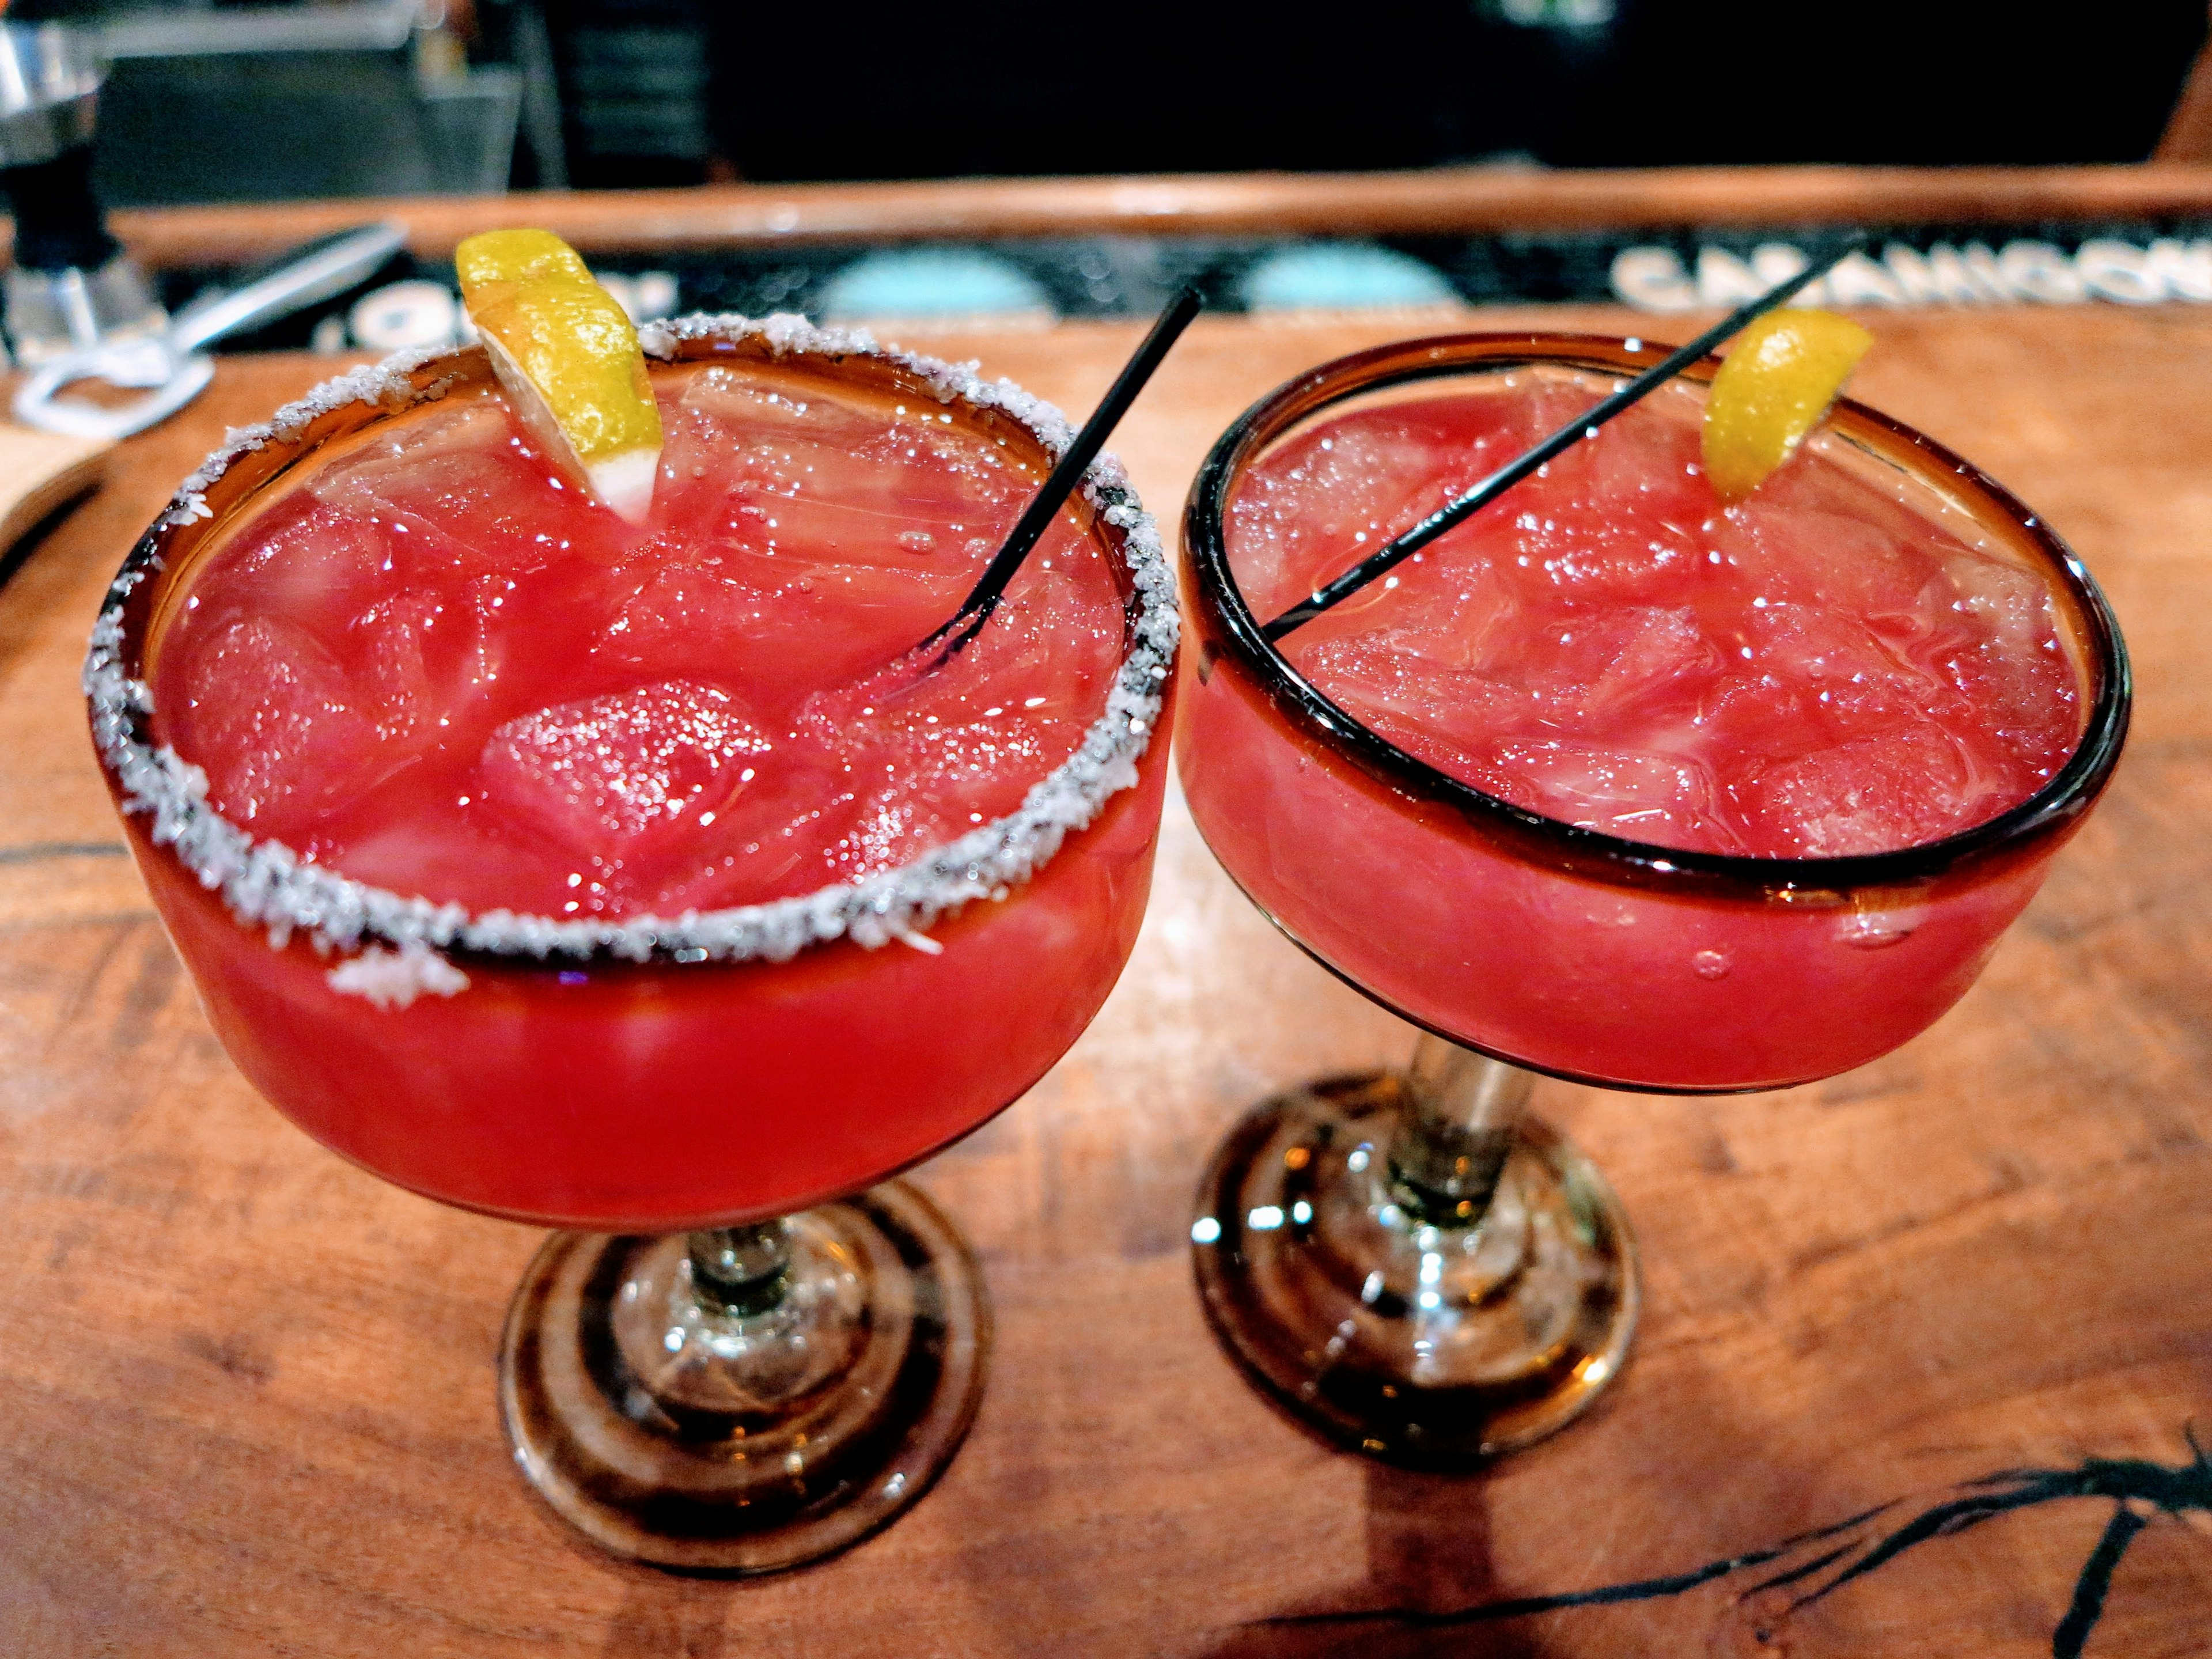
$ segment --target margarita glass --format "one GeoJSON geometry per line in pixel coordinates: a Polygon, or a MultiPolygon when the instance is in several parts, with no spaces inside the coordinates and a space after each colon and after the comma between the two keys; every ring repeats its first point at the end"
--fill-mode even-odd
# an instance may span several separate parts
{"type": "Polygon", "coordinates": [[[224,1046],[263,1095],[318,1140],[376,1174],[440,1201],[558,1228],[517,1293],[501,1344],[501,1411],[524,1474],[558,1512],[612,1551],[680,1571],[773,1571],[852,1543],[915,1500],[956,1449],[979,1401],[990,1322],[977,1267],[950,1223],[895,1174],[977,1127],[1026,1091],[1079,1035],[1120,974],[1144,910],[1157,832],[1178,620],[1156,532],[1111,461],[1095,465],[989,629],[936,674],[877,676],[951,609],[1071,434],[1058,414],[1007,385],[792,319],[696,319],[644,331],[670,428],[660,495],[720,538],[721,565],[677,535],[611,553],[613,516],[571,497],[520,503],[483,482],[529,453],[477,349],[404,358],[334,381],[217,452],[129,557],[100,615],[86,675],[94,741],[142,873],[224,1046]],[[405,567],[321,655],[285,632],[365,569],[346,538],[368,532],[310,498],[337,477],[356,507],[428,478],[430,507],[382,515],[386,562],[458,526],[455,558],[525,552],[430,619],[431,566],[405,567]],[[313,678],[342,650],[380,687],[393,663],[447,690],[356,743],[349,805],[315,816],[356,732],[313,678]],[[905,460],[935,446],[991,475],[988,501],[948,506],[905,460]],[[512,603],[545,648],[499,658],[488,619],[512,603]],[[436,726],[503,722],[448,775],[436,726]],[[764,509],[734,486],[741,449],[776,483],[764,509]],[[742,424],[688,431],[704,388],[742,424]],[[292,758],[238,759],[275,732],[292,758]],[[466,673],[433,623],[464,629],[466,673]]]}
{"type": "MultiPolygon", "coordinates": [[[[1255,404],[1216,444],[1185,514],[1185,575],[1198,646],[1178,717],[1179,769],[1196,823],[1231,877],[1287,936],[1339,976],[1426,1032],[1405,1073],[1326,1081],[1262,1104],[1221,1147],[1200,1189],[1193,1239],[1206,1310],[1230,1352],[1279,1403],[1339,1441],[1401,1462],[1448,1468],[1524,1445],[1570,1421],[1621,1370],[1638,1307],[1635,1250],[1626,1214],[1596,1169],[1524,1109],[1534,1072],[1628,1090],[1694,1092],[1782,1088],[1862,1065],[1917,1034],[1961,996],[2110,778],[2128,723],[2129,673],[2112,616],[2080,562],[2009,493],[1934,442],[1858,404],[1840,403],[1780,492],[1828,491],[1809,521],[1817,569],[1767,573],[1808,602],[1788,608],[1744,590],[1745,643],[1669,645],[1717,626],[1685,596],[1756,562],[1697,475],[1695,420],[1711,362],[1553,465],[1614,470],[1619,522],[1569,521],[1568,484],[1532,479],[1455,530],[1513,566],[1492,587],[1584,589],[1558,611],[1492,610],[1489,593],[1431,594],[1467,645],[1456,663],[1392,659],[1392,578],[1276,647],[1263,622],[1664,353],[1586,337],[1497,334],[1410,342],[1325,364],[1255,404]],[[1957,623],[1949,662],[2003,660],[2005,618],[2042,630],[2015,681],[1928,686],[1936,707],[1895,715],[1911,744],[1863,754],[1830,710],[1864,694],[1834,641],[1859,631],[1924,640],[1957,623]],[[1382,507],[1342,498],[1432,459],[1460,400],[1498,396],[1553,405],[1437,496],[1382,507]],[[1605,748],[1615,708],[1654,727],[1729,726],[1680,765],[1651,763],[1633,736],[1605,748]],[[1792,653],[1801,680],[1749,678],[1717,713],[1723,655],[1792,653]],[[1253,523],[1311,562],[1248,599],[1253,523]],[[1326,434],[1372,410],[1394,411],[1390,440],[1348,460],[1326,434]],[[1911,569],[1942,585],[1881,610],[1867,573],[1911,569]],[[1559,678],[1541,696],[1489,671],[1501,650],[1559,678]],[[1469,759],[1468,705],[1519,738],[1469,759]],[[1267,503],[1291,458],[1322,483],[1267,503]],[[1728,749],[1765,744],[1759,769],[1727,773],[1728,749]],[[1941,723],[1948,713],[1998,736],[1977,749],[1941,723]],[[1325,517],[1343,544],[1322,559],[1313,533],[1325,517]],[[1778,814],[1742,811],[1767,779],[1778,814]],[[1977,713],[1977,696],[2036,703],[1977,713]]],[[[1474,568],[1446,537],[1401,573],[1408,586],[1474,568]]]]}

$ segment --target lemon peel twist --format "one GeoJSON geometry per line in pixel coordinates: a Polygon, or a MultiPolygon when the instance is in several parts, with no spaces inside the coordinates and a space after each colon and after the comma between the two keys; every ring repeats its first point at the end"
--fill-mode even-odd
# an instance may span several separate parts
{"type": "Polygon", "coordinates": [[[618,302],[594,280],[573,247],[543,229],[508,229],[471,235],[456,248],[455,264],[466,307],[515,413],[558,465],[585,484],[600,501],[633,524],[643,522],[650,509],[662,441],[661,423],[635,326],[618,302]]]}
{"type": "Polygon", "coordinates": [[[1820,310],[1793,308],[1773,311],[1745,327],[1712,381],[1703,418],[1702,447],[1705,469],[1716,495],[1729,504],[1741,501],[1790,459],[1832,403],[1852,370],[1873,343],[1873,334],[1855,321],[1820,310]]]}

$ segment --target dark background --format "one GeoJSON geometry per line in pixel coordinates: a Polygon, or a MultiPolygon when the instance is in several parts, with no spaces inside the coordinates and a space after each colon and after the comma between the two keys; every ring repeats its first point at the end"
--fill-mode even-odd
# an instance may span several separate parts
{"type": "MultiPolygon", "coordinates": [[[[2142,160],[2153,148],[2206,29],[2203,0],[2128,0],[2105,7],[1874,3],[1830,6],[1674,0],[1372,0],[1333,7],[1135,0],[1121,5],[1028,9],[1018,21],[994,7],[864,4],[758,14],[707,6],[714,138],[736,173],[762,180],[974,173],[1400,167],[1510,156],[1566,166],[1785,162],[2013,163],[2142,160]]],[[[604,15],[625,0],[592,0],[604,15]]]]}
{"type": "MultiPolygon", "coordinates": [[[[1018,6],[854,0],[755,6],[729,0],[444,0],[448,57],[514,75],[538,89],[519,126],[512,182],[606,186],[1012,174],[1413,167],[1487,161],[1574,167],[1783,162],[1948,164],[2131,161],[2150,153],[2206,33],[2206,0],[2125,0],[2097,7],[1871,0],[1821,6],[1724,0],[1366,0],[1327,6],[1198,0],[1018,6]]],[[[349,88],[333,53],[118,65],[104,182],[118,201],[348,193],[347,176],[390,155],[348,161],[349,134],[379,98],[400,111],[424,59],[417,52],[376,69],[394,87],[378,93],[364,64],[349,88]],[[292,174],[326,149],[329,176],[292,174]],[[308,108],[318,89],[337,100],[327,113],[308,108]],[[286,137],[305,119],[320,141],[286,137]]],[[[179,0],[15,0],[12,17],[101,20],[150,7],[204,15],[274,8],[179,0]]]]}

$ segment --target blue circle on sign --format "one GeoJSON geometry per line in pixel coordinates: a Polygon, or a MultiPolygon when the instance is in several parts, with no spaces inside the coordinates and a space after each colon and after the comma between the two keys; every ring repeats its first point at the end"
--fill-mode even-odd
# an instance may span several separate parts
{"type": "Polygon", "coordinates": [[[954,249],[917,249],[875,252],[842,269],[824,285],[821,309],[825,318],[982,316],[1053,310],[1047,293],[1036,282],[1007,261],[979,252],[954,249]]]}
{"type": "Polygon", "coordinates": [[[1320,243],[1292,246],[1268,254],[1245,272],[1239,285],[1247,309],[1256,312],[1316,309],[1367,309],[1452,303],[1459,297],[1441,272],[1422,260],[1386,247],[1365,243],[1320,243]]]}

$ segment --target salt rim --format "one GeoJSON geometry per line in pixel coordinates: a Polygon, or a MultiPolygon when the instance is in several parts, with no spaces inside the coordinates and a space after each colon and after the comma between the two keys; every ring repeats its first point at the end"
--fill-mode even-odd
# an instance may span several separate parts
{"type": "MultiPolygon", "coordinates": [[[[443,396],[450,381],[416,387],[408,377],[454,349],[410,349],[324,383],[260,425],[235,429],[185,482],[116,577],[94,628],[82,678],[97,752],[120,788],[122,811],[152,815],[154,843],[165,846],[245,924],[265,926],[272,949],[303,931],[319,951],[351,951],[380,942],[404,951],[456,949],[484,955],[695,961],[787,960],[806,947],[848,938],[871,950],[896,939],[927,945],[922,930],[976,898],[1001,899],[1050,860],[1069,832],[1088,826],[1111,796],[1137,783],[1136,763],[1151,744],[1180,633],[1175,586],[1152,517],[1142,508],[1116,459],[1102,453],[1085,472],[1082,489],[1106,522],[1118,529],[1139,602],[1132,643],[1100,715],[1070,758],[1034,785],[1018,810],[878,877],[763,904],[615,922],[556,919],[499,909],[479,914],[371,886],[306,860],[278,840],[257,841],[210,805],[204,771],[142,734],[153,707],[150,688],[123,670],[124,608],[132,590],[161,568],[161,532],[212,516],[204,493],[239,456],[299,436],[313,420],[356,401],[398,410],[443,396]]],[[[1030,429],[1055,459],[1066,450],[1074,431],[1060,410],[1006,380],[984,383],[975,368],[879,346],[866,331],[817,327],[800,317],[702,313],[640,328],[645,352],[668,360],[683,340],[761,338],[777,359],[795,354],[878,356],[912,372],[939,401],[1000,410],[1030,429]]]]}

